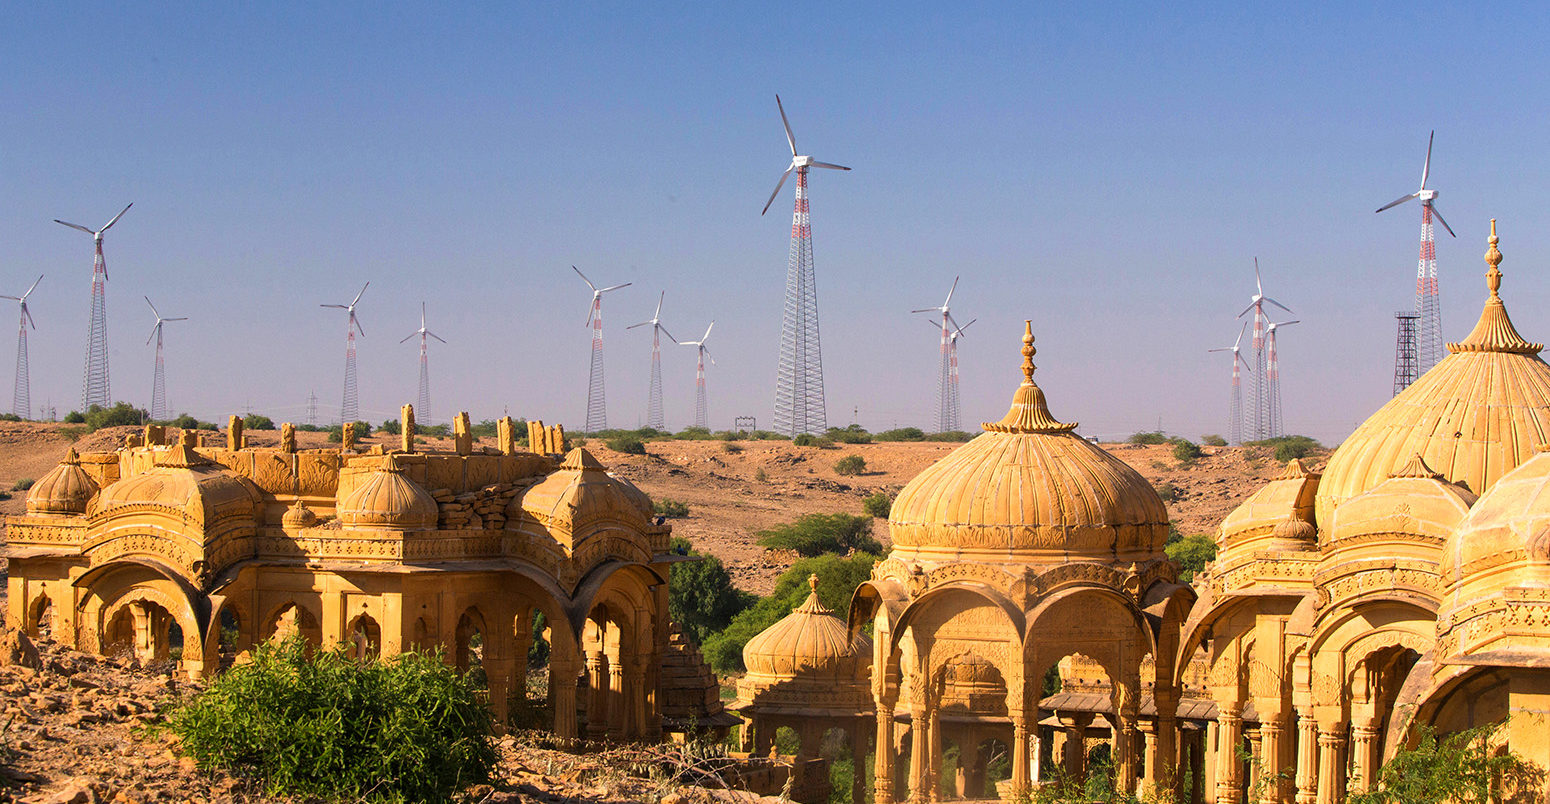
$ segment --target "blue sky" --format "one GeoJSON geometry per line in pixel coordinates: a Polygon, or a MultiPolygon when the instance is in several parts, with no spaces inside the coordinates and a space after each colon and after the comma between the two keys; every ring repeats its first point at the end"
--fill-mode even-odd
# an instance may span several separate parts
{"type": "MultiPolygon", "coordinates": [[[[709,382],[712,426],[771,413],[789,230],[790,187],[763,218],[757,213],[789,158],[773,99],[781,93],[802,151],[855,169],[813,175],[811,198],[831,424],[929,425],[935,409],[937,336],[907,311],[938,303],[957,274],[956,317],[979,320],[960,346],[965,422],[999,418],[1016,383],[1021,319],[1034,319],[1040,375],[1056,415],[1097,436],[1161,427],[1187,436],[1226,431],[1228,365],[1204,350],[1233,341],[1259,256],[1267,289],[1303,319],[1281,341],[1286,427],[1336,442],[1390,394],[1395,311],[1412,305],[1419,207],[1371,212],[1417,185],[1428,130],[1438,130],[1432,183],[1459,238],[1438,241],[1445,339],[1460,339],[1479,312],[1487,220],[1500,218],[1507,304],[1527,338],[1550,339],[1546,213],[1537,193],[1550,171],[1545,9],[1432,6],[893,4],[676,5],[576,4],[158,6],[12,4],[0,17],[0,292],[15,293],[46,273],[32,301],[32,400],[66,411],[79,403],[90,280],[90,238],[51,223],[52,217],[99,225],[130,200],[136,205],[107,238],[113,397],[148,405],[152,364],[146,294],[167,314],[191,317],[166,329],[170,404],[206,419],[250,408],[299,422],[314,390],[325,418],[337,410],[343,367],[343,317],[317,304],[347,302],[367,279],[360,350],[361,409],[379,420],[416,395],[417,349],[397,341],[415,329],[420,301],[448,345],[432,344],[433,417],[523,415],[580,426],[586,399],[589,292],[568,268],[574,262],[598,282],[635,284],[605,299],[610,423],[632,427],[644,418],[650,341],[643,321],[665,288],[664,324],[687,340],[715,318],[709,382]]],[[[693,414],[693,349],[665,355],[668,424],[685,426],[693,414]]]]}

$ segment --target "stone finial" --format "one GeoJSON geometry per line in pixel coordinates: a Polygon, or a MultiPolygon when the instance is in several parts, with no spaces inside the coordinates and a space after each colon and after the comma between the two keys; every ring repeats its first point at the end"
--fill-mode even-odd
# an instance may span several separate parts
{"type": "Polygon", "coordinates": [[[469,414],[465,410],[457,414],[454,419],[454,431],[456,452],[460,455],[471,455],[473,441],[469,414]]]}
{"type": "Polygon", "coordinates": [[[1033,358],[1036,353],[1030,320],[1025,320],[1025,330],[1022,347],[1024,380],[1015,393],[1012,405],[1006,416],[999,422],[982,424],[982,429],[991,432],[1014,433],[1061,433],[1073,431],[1078,425],[1074,423],[1061,423],[1050,414],[1043,391],[1032,379],[1036,369],[1033,358]]]}
{"type": "Polygon", "coordinates": [[[286,422],[281,424],[280,431],[280,450],[287,453],[293,453],[297,452],[296,428],[293,423],[286,422]]]}
{"type": "Polygon", "coordinates": [[[1493,298],[1498,298],[1502,275],[1499,269],[1499,265],[1502,260],[1502,255],[1498,248],[1499,238],[1496,231],[1496,219],[1492,218],[1491,223],[1491,232],[1488,239],[1489,249],[1483,257],[1490,267],[1487,273],[1487,283],[1493,298]]]}
{"type": "Polygon", "coordinates": [[[1031,330],[1031,319],[1025,321],[1025,332],[1023,339],[1022,355],[1024,359],[1022,369],[1025,376],[1025,382],[1031,383],[1036,366],[1033,362],[1033,358],[1037,351],[1034,345],[1034,337],[1031,330]]]}
{"type": "Polygon", "coordinates": [[[815,573],[811,573],[808,579],[809,586],[812,593],[816,594],[818,586],[818,577],[815,573]]]}
{"type": "Polygon", "coordinates": [[[227,436],[227,448],[231,450],[239,450],[245,448],[244,424],[242,418],[234,414],[229,417],[227,436]]]}
{"type": "Polygon", "coordinates": [[[509,416],[503,416],[497,423],[497,433],[498,447],[501,454],[510,456],[516,452],[515,439],[515,421],[509,416]]]}
{"type": "Polygon", "coordinates": [[[405,452],[413,452],[415,447],[416,425],[414,409],[412,404],[404,404],[401,408],[401,449],[405,452]]]}

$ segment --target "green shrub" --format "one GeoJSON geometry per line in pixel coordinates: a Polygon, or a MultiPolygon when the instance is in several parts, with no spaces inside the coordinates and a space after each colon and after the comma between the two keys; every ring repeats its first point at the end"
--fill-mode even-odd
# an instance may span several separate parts
{"type": "Polygon", "coordinates": [[[748,437],[754,440],[792,440],[787,436],[781,434],[763,430],[754,430],[748,437]]]}
{"type": "Polygon", "coordinates": [[[761,467],[756,470],[754,477],[755,481],[760,482],[768,482],[768,475],[765,469],[761,467]]]}
{"type": "Polygon", "coordinates": [[[809,514],[793,522],[756,533],[758,545],[768,548],[793,550],[806,558],[827,553],[844,554],[852,551],[874,553],[882,553],[882,545],[871,535],[872,517],[837,514],[809,514]]]}
{"type": "Polygon", "coordinates": [[[726,628],[709,637],[702,645],[702,652],[708,663],[719,673],[740,672],[745,670],[742,659],[742,649],[750,639],[791,612],[805,600],[810,592],[808,577],[815,573],[819,578],[818,594],[822,604],[844,618],[855,590],[862,583],[869,579],[872,567],[880,557],[869,553],[859,553],[847,558],[831,555],[801,559],[779,577],[773,592],[733,618],[726,628]]]}
{"type": "Polygon", "coordinates": [[[59,428],[58,433],[64,438],[71,442],[77,441],[86,434],[86,428],[83,426],[64,426],[59,428]]]}
{"type": "Polygon", "coordinates": [[[863,499],[863,508],[868,515],[877,518],[885,518],[889,516],[891,510],[892,500],[885,492],[878,492],[863,499]]]}
{"type": "Polygon", "coordinates": [[[853,424],[845,428],[829,428],[826,434],[827,438],[838,443],[851,444],[863,444],[872,442],[872,435],[859,425],[853,424]]]}
{"type": "Polygon", "coordinates": [[[1128,443],[1142,445],[1154,445],[1166,443],[1168,439],[1161,431],[1154,431],[1152,432],[1138,432],[1131,435],[1128,440],[1128,443]]]}
{"type": "Polygon", "coordinates": [[[1203,455],[1201,448],[1192,442],[1184,439],[1174,439],[1173,457],[1181,463],[1192,463],[1203,455]]]}
{"type": "Polygon", "coordinates": [[[243,419],[244,430],[265,431],[271,431],[276,429],[275,423],[270,417],[259,414],[249,413],[243,419]]]}
{"type": "Polygon", "coordinates": [[[671,543],[673,551],[700,557],[699,561],[672,563],[670,570],[669,603],[670,617],[696,645],[703,644],[710,636],[726,628],[735,617],[758,601],[757,596],[736,588],[719,557],[697,554],[686,539],[674,538],[671,543]]]}
{"type": "Polygon", "coordinates": [[[685,503],[667,498],[664,498],[654,502],[654,509],[657,514],[671,518],[681,518],[689,516],[690,511],[689,506],[685,503]]]}
{"type": "Polygon", "coordinates": [[[1180,536],[1175,532],[1170,532],[1170,543],[1164,548],[1168,557],[1180,565],[1180,582],[1189,583],[1195,574],[1216,557],[1217,546],[1211,534],[1195,534],[1187,536],[1180,536]]]}
{"type": "Polygon", "coordinates": [[[1214,434],[1201,435],[1201,442],[1206,445],[1214,447],[1223,447],[1228,446],[1227,440],[1220,435],[1214,434]]]}
{"type": "Polygon", "coordinates": [[[402,428],[400,421],[397,419],[384,420],[378,430],[380,432],[384,432],[391,435],[400,435],[402,428]]]}
{"type": "Polygon", "coordinates": [[[4,414],[0,414],[0,421],[19,422],[24,421],[21,417],[13,413],[6,413],[4,414]]]}
{"type": "MultiPolygon", "coordinates": [[[[119,402],[108,408],[92,404],[80,421],[86,424],[89,433],[105,427],[131,425],[140,425],[148,420],[148,414],[144,410],[136,408],[126,402],[119,402]]],[[[65,422],[74,422],[68,414],[65,422]]]]}
{"type": "MultiPolygon", "coordinates": [[[[365,437],[370,434],[370,426],[364,422],[356,421],[349,424],[352,429],[355,439],[358,440],[365,437]]],[[[342,443],[343,429],[343,425],[335,425],[328,428],[328,435],[326,440],[330,443],[342,443]]]]}
{"type": "Polygon", "coordinates": [[[920,441],[925,440],[925,433],[918,427],[906,427],[883,431],[874,436],[875,440],[887,442],[902,441],[920,441]]]}
{"type": "Polygon", "coordinates": [[[792,440],[792,444],[796,446],[804,447],[833,448],[834,442],[826,438],[821,437],[806,433],[796,435],[792,440]]]}
{"type": "Polygon", "coordinates": [[[256,780],[270,796],[396,802],[446,801],[464,787],[490,781],[496,761],[489,710],[475,698],[475,689],[437,656],[409,652],[386,660],[356,661],[340,650],[322,651],[311,657],[305,639],[293,637],[281,643],[265,643],[254,649],[252,661],[227,670],[206,690],[183,702],[169,720],[170,729],[182,739],[182,748],[206,771],[217,769],[256,780]]]}
{"type": "Polygon", "coordinates": [[[712,438],[711,432],[707,427],[694,426],[690,426],[683,429],[674,437],[679,440],[708,440],[712,438]]]}
{"type": "Polygon", "coordinates": [[[606,446],[614,451],[626,454],[643,455],[647,454],[644,443],[638,438],[634,436],[620,436],[606,440],[606,446]]]}
{"type": "Polygon", "coordinates": [[[86,422],[86,418],[85,415],[78,411],[71,411],[63,417],[63,422],[69,424],[82,424],[86,422]]]}
{"type": "Polygon", "coordinates": [[[1181,496],[1181,491],[1175,485],[1170,482],[1164,482],[1154,487],[1162,501],[1169,502],[1177,501],[1181,496]]]}
{"type": "Polygon", "coordinates": [[[834,471],[843,476],[853,476],[863,474],[866,470],[866,463],[863,457],[859,455],[852,454],[842,458],[834,464],[834,471]]]}
{"type": "Polygon", "coordinates": [[[1372,791],[1350,794],[1346,800],[1351,804],[1440,804],[1444,802],[1476,802],[1538,800],[1545,773],[1509,749],[1499,753],[1492,748],[1499,741],[1493,739],[1504,723],[1480,726],[1441,737],[1431,726],[1423,724],[1418,727],[1414,747],[1401,748],[1382,768],[1377,784],[1372,791]]]}
{"type": "Polygon", "coordinates": [[[977,435],[964,431],[945,431],[941,432],[929,434],[923,440],[934,442],[966,442],[971,440],[977,435]]]}
{"type": "Polygon", "coordinates": [[[0,491],[0,501],[12,499],[13,495],[9,492],[4,491],[0,491]]]}
{"type": "Polygon", "coordinates": [[[14,482],[13,490],[20,491],[25,491],[30,489],[34,485],[35,481],[33,478],[22,478],[14,482]]]}

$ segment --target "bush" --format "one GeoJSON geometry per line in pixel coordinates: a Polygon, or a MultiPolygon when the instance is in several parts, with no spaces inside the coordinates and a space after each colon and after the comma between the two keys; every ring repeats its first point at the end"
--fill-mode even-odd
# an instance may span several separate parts
{"type": "MultiPolygon", "coordinates": [[[[724,630],[736,616],[758,601],[757,596],[736,588],[722,562],[715,556],[703,555],[699,561],[673,563],[670,568],[669,613],[672,620],[680,625],[686,635],[697,645],[702,644],[715,633],[724,630]]],[[[698,555],[687,540],[675,537],[672,541],[673,551],[688,555],[698,555]]]]}
{"type": "Polygon", "coordinates": [[[63,417],[63,422],[69,424],[82,424],[86,422],[85,415],[78,411],[71,411],[63,417]]]}
{"type": "Polygon", "coordinates": [[[1170,539],[1164,550],[1168,557],[1178,563],[1180,568],[1179,578],[1182,583],[1190,583],[1195,573],[1203,569],[1205,565],[1216,557],[1217,546],[1211,534],[1196,534],[1188,536],[1180,536],[1175,532],[1170,532],[1170,539]]]}
{"type": "Polygon", "coordinates": [[[271,431],[276,429],[275,424],[271,418],[260,414],[249,413],[243,419],[244,430],[265,431],[271,431]]]}
{"type": "Polygon", "coordinates": [[[724,441],[722,444],[722,450],[729,454],[739,454],[743,452],[743,447],[735,442],[729,441],[724,441]]]}
{"type": "Polygon", "coordinates": [[[173,712],[168,725],[203,770],[220,769],[257,780],[269,796],[405,802],[446,801],[464,787],[490,781],[496,761],[489,710],[476,699],[474,688],[439,657],[409,652],[387,660],[356,661],[336,649],[311,656],[305,639],[294,637],[280,643],[264,643],[254,650],[251,662],[233,667],[173,712]]]}
{"type": "Polygon", "coordinates": [[[620,436],[606,440],[606,446],[614,451],[626,454],[643,455],[647,454],[644,443],[638,438],[634,436],[620,436]]]}
{"type": "Polygon", "coordinates": [[[683,518],[689,515],[690,510],[687,504],[667,498],[664,498],[654,503],[654,509],[657,514],[671,518],[683,518]]]}
{"type": "Polygon", "coordinates": [[[852,454],[842,458],[834,464],[834,471],[843,476],[853,476],[863,474],[866,470],[866,463],[863,457],[859,455],[852,454]]]}
{"type": "Polygon", "coordinates": [[[964,431],[944,431],[927,435],[924,440],[935,442],[966,442],[971,440],[977,435],[964,431]]]}
{"type": "Polygon", "coordinates": [[[380,432],[384,432],[391,435],[400,435],[402,430],[401,422],[397,419],[384,420],[378,430],[380,432]]]}
{"type": "Polygon", "coordinates": [[[0,414],[0,421],[19,422],[24,421],[21,417],[13,413],[6,413],[4,414],[0,414]]]}
{"type": "Polygon", "coordinates": [[[871,535],[872,521],[871,517],[839,514],[809,514],[793,522],[756,533],[758,545],[768,548],[793,550],[806,558],[827,553],[844,554],[852,551],[874,553],[882,553],[882,545],[871,535]]]}
{"type": "Polygon", "coordinates": [[[1304,457],[1312,451],[1322,449],[1322,445],[1317,441],[1309,437],[1300,435],[1289,435],[1257,441],[1246,442],[1245,446],[1260,448],[1270,448],[1274,450],[1274,458],[1279,462],[1285,462],[1304,457]]]}
{"type": "Polygon", "coordinates": [[[827,438],[838,443],[851,444],[864,444],[872,442],[872,435],[859,425],[853,424],[845,428],[829,428],[826,434],[827,438]]]}
{"type": "MultiPolygon", "coordinates": [[[[94,432],[105,427],[131,425],[139,425],[148,420],[148,414],[144,410],[136,408],[126,402],[119,402],[108,409],[92,404],[81,421],[85,423],[89,432],[94,432]]],[[[73,422],[68,415],[65,421],[73,422]]]]}
{"type": "Polygon", "coordinates": [[[1168,502],[1177,501],[1181,496],[1181,490],[1169,482],[1163,482],[1155,487],[1156,492],[1163,501],[1168,502]]]}
{"type": "Polygon", "coordinates": [[[712,438],[711,432],[708,428],[697,426],[689,426],[684,428],[674,437],[679,440],[708,440],[712,438]]]}
{"type": "Polygon", "coordinates": [[[1173,457],[1180,462],[1185,464],[1192,463],[1203,455],[1201,448],[1192,442],[1184,439],[1174,439],[1173,457]]]}
{"type": "MultiPolygon", "coordinates": [[[[358,440],[370,434],[370,428],[367,423],[358,421],[349,423],[355,439],[358,440]]],[[[342,425],[328,427],[328,432],[327,441],[330,443],[342,443],[343,429],[342,425]]]]}
{"type": "Polygon", "coordinates": [[[1156,445],[1165,443],[1169,440],[1161,431],[1154,431],[1152,432],[1140,432],[1132,434],[1129,438],[1127,443],[1141,445],[1156,445]]]}
{"type": "MultiPolygon", "coordinates": [[[[12,499],[13,495],[9,492],[4,491],[0,491],[0,501],[12,499]]],[[[1,756],[0,759],[4,759],[1,756]]]]}
{"type": "Polygon", "coordinates": [[[768,482],[768,475],[765,469],[761,467],[756,470],[754,477],[755,481],[760,482],[768,482]]]}
{"type": "Polygon", "coordinates": [[[904,441],[920,441],[925,440],[925,434],[920,428],[912,427],[906,427],[883,431],[875,435],[875,440],[887,442],[904,441]]]}
{"type": "Polygon", "coordinates": [[[25,491],[30,489],[34,485],[35,481],[33,478],[22,478],[14,482],[13,490],[20,491],[25,491]]]}
{"type": "Polygon", "coordinates": [[[808,577],[815,573],[819,578],[819,598],[822,603],[843,618],[848,611],[851,598],[859,585],[869,579],[872,567],[880,557],[867,553],[858,553],[848,558],[827,555],[799,560],[778,578],[774,591],[734,617],[726,628],[708,638],[703,644],[702,652],[707,661],[718,673],[741,672],[746,670],[742,660],[742,649],[749,640],[788,614],[803,602],[810,593],[808,577]]]}
{"type": "Polygon", "coordinates": [[[1201,442],[1206,445],[1214,447],[1223,447],[1228,446],[1227,440],[1220,435],[1213,434],[1201,435],[1201,442]]]}
{"type": "Polygon", "coordinates": [[[1447,801],[1458,802],[1515,801],[1521,796],[1527,800],[1538,800],[1545,773],[1509,749],[1498,753],[1492,749],[1499,741],[1494,737],[1504,723],[1476,727],[1440,738],[1430,725],[1420,724],[1414,747],[1401,748],[1382,768],[1376,787],[1372,791],[1352,794],[1346,799],[1349,804],[1440,804],[1447,801]]]}
{"type": "Polygon", "coordinates": [[[807,447],[830,448],[834,447],[834,442],[826,438],[819,437],[811,434],[804,433],[796,435],[792,440],[792,444],[799,447],[807,447]]]}
{"type": "Polygon", "coordinates": [[[885,518],[889,516],[891,510],[892,500],[886,493],[878,492],[863,499],[863,508],[868,515],[878,518],[885,518]]]}

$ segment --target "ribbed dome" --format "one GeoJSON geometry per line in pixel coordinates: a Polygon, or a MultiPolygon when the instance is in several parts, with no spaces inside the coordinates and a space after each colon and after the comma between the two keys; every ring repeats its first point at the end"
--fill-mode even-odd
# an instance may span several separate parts
{"type": "Polygon", "coordinates": [[[809,577],[811,591],[805,602],[785,617],[749,640],[743,650],[744,662],[750,676],[790,678],[800,675],[806,678],[819,677],[842,679],[855,677],[858,673],[858,661],[870,655],[870,641],[859,635],[853,644],[846,624],[820,602],[817,592],[817,575],[809,577]]]}
{"type": "Polygon", "coordinates": [[[282,517],[282,527],[288,530],[302,529],[314,525],[317,520],[316,514],[308,508],[299,498],[291,507],[286,510],[282,517]]]}
{"type": "Polygon", "coordinates": [[[1219,566],[1232,562],[1234,553],[1267,550],[1303,550],[1312,548],[1315,540],[1313,517],[1314,499],[1322,475],[1307,468],[1299,458],[1289,461],[1283,471],[1228,514],[1221,524],[1217,541],[1220,557],[1219,566]]]}
{"type": "Polygon", "coordinates": [[[404,476],[394,454],[389,453],[379,468],[363,483],[351,492],[339,505],[337,517],[344,526],[349,527],[404,530],[434,528],[437,522],[438,510],[435,500],[420,486],[404,476]]]}
{"type": "Polygon", "coordinates": [[[1487,262],[1490,296],[1472,333],[1461,343],[1447,344],[1451,354],[1367,419],[1332,455],[1319,487],[1316,514],[1319,524],[1328,523],[1339,504],[1381,483],[1417,453],[1447,481],[1463,484],[1478,495],[1485,492],[1500,478],[1531,457],[1534,447],[1550,439],[1550,366],[1537,356],[1543,345],[1525,341],[1515,330],[1499,295],[1501,258],[1493,219],[1487,262]]]}
{"type": "Polygon", "coordinates": [[[1017,391],[1010,411],[1000,422],[983,424],[985,432],[931,466],[908,483],[893,503],[889,521],[894,556],[946,560],[971,556],[977,560],[1023,563],[1051,563],[1077,558],[1126,563],[1161,558],[1168,531],[1166,507],[1150,484],[1131,467],[1073,432],[1077,425],[1059,423],[1049,413],[1042,390],[1033,382],[1033,339],[1030,322],[1024,336],[1024,381],[1017,391]]]}
{"type": "Polygon", "coordinates": [[[196,521],[205,523],[231,516],[253,516],[260,496],[251,483],[233,474],[198,453],[184,440],[168,449],[151,470],[107,485],[96,498],[94,514],[99,515],[126,508],[149,507],[178,509],[196,521]]]}
{"type": "Polygon", "coordinates": [[[1457,630],[1461,633],[1447,643],[1445,655],[1459,656],[1484,650],[1534,650],[1550,655],[1550,635],[1535,617],[1550,596],[1550,452],[1541,452],[1495,483],[1476,503],[1444,545],[1440,568],[1445,590],[1439,617],[1439,631],[1457,630]],[[1515,609],[1523,616],[1511,617],[1498,616],[1515,609]]]}
{"type": "MultiPolygon", "coordinates": [[[[1339,561],[1355,560],[1369,553],[1375,558],[1393,557],[1393,546],[1380,544],[1383,537],[1416,543],[1417,549],[1426,544],[1435,551],[1463,519],[1478,496],[1462,486],[1451,483],[1429,467],[1419,455],[1414,455],[1405,465],[1392,473],[1389,479],[1347,501],[1336,510],[1332,520],[1326,523],[1322,539],[1324,551],[1339,561]]],[[[1424,552],[1418,554],[1435,558],[1436,553],[1424,552]]]]}
{"type": "Polygon", "coordinates": [[[556,526],[574,533],[592,522],[610,520],[623,522],[635,529],[644,528],[652,515],[652,508],[648,497],[627,481],[609,475],[604,466],[585,448],[576,448],[567,454],[559,469],[508,504],[507,515],[510,520],[525,515],[547,526],[556,526]]]}
{"type": "Polygon", "coordinates": [[[52,514],[79,514],[85,512],[88,501],[98,490],[97,484],[80,466],[78,453],[72,446],[67,452],[64,461],[46,474],[31,487],[26,498],[26,509],[29,513],[52,514]]]}

